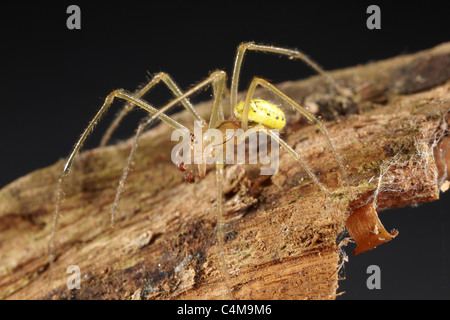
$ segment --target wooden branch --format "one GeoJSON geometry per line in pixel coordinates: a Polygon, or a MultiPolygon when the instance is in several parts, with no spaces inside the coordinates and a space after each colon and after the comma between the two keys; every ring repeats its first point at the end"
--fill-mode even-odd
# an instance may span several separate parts
{"type": "MultiPolygon", "coordinates": [[[[281,151],[279,172],[273,176],[260,176],[256,167],[234,165],[227,167],[225,184],[226,256],[234,296],[238,299],[334,299],[337,294],[341,243],[336,240],[346,227],[357,242],[357,253],[374,247],[396,235],[385,232],[375,210],[439,199],[439,189],[448,190],[449,140],[446,130],[449,122],[450,94],[450,42],[423,52],[332,72],[340,84],[358,91],[358,104],[344,107],[321,76],[277,86],[299,102],[323,112],[331,100],[345,116],[325,122],[349,173],[353,196],[349,195],[339,173],[338,164],[327,147],[323,135],[315,128],[304,123],[299,115],[292,112],[288,113],[288,126],[283,136],[310,164],[321,181],[334,194],[331,202],[289,155],[281,151]]],[[[227,297],[218,259],[216,241],[215,172],[211,169],[203,181],[190,185],[183,182],[183,177],[169,159],[174,143],[170,141],[171,129],[161,125],[143,135],[120,203],[116,228],[110,229],[109,214],[119,179],[132,141],[87,151],[79,156],[64,186],[65,195],[56,240],[57,258],[50,273],[48,262],[48,248],[57,182],[62,171],[63,161],[28,174],[0,190],[0,298],[21,299],[216,299],[227,297]],[[67,266],[78,265],[82,273],[81,289],[67,289],[67,266]]],[[[182,113],[175,117],[188,124],[189,115],[182,113]]],[[[198,106],[204,114],[211,108],[208,102],[198,106]]],[[[259,91],[261,98],[268,93],[259,91]]]]}

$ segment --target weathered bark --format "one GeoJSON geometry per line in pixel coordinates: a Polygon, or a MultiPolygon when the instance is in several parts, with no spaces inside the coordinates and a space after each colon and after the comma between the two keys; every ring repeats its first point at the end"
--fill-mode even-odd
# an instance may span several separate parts
{"type": "MultiPolygon", "coordinates": [[[[322,182],[334,195],[330,201],[303,170],[285,151],[280,154],[280,171],[272,177],[261,176],[251,166],[227,166],[225,183],[226,257],[234,296],[238,299],[333,299],[337,296],[340,255],[338,237],[345,229],[347,219],[355,221],[362,219],[364,223],[347,224],[358,243],[357,252],[369,249],[389,239],[377,235],[384,230],[374,210],[402,206],[439,199],[439,189],[449,188],[444,173],[450,166],[446,128],[450,106],[450,77],[450,43],[423,52],[332,72],[338,82],[359,92],[357,103],[340,109],[344,115],[325,123],[348,171],[352,193],[348,193],[338,169],[338,164],[327,147],[323,136],[315,127],[305,124],[297,113],[288,112],[288,125],[283,137],[302,154],[322,182]],[[374,219],[370,224],[364,214],[374,219]],[[370,234],[377,234],[375,243],[370,234]]],[[[0,191],[0,297],[16,299],[58,298],[95,299],[214,299],[227,297],[216,249],[215,172],[209,169],[205,179],[192,185],[183,182],[183,176],[169,160],[173,144],[170,140],[171,130],[162,124],[143,135],[120,204],[116,228],[110,229],[109,213],[120,176],[131,146],[131,140],[117,145],[86,151],[79,156],[64,185],[65,196],[56,236],[56,259],[50,271],[48,260],[48,248],[57,182],[62,171],[63,162],[33,172],[13,182],[0,191]],[[70,265],[79,265],[82,275],[81,290],[67,290],[67,269],[70,265]]],[[[339,100],[320,76],[300,81],[282,83],[278,87],[299,102],[323,110],[331,100],[336,105],[339,100]]],[[[182,113],[175,117],[188,124],[189,115],[182,113]]],[[[198,107],[204,113],[208,112],[210,105],[206,102],[198,107]]]]}

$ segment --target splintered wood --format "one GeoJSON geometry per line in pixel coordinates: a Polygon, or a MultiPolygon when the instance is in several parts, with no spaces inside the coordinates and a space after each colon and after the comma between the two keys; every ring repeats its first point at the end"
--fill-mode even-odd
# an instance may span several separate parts
{"type": "MultiPolygon", "coordinates": [[[[338,293],[338,271],[341,256],[337,239],[346,229],[357,242],[356,253],[371,249],[392,239],[396,234],[385,231],[377,213],[380,209],[410,205],[438,199],[440,190],[448,189],[449,148],[448,131],[450,100],[450,43],[429,50],[383,61],[332,72],[339,83],[358,92],[355,105],[341,107],[342,115],[336,118],[323,113],[330,101],[339,102],[329,85],[319,76],[300,81],[282,83],[277,86],[298,102],[316,106],[325,123],[349,174],[352,194],[349,194],[338,168],[338,164],[326,144],[323,134],[305,122],[294,111],[287,112],[287,128],[283,134],[289,145],[301,154],[332,194],[331,200],[311,180],[306,172],[285,151],[280,153],[279,172],[272,176],[259,176],[251,166],[228,165],[225,171],[225,244],[226,260],[234,296],[238,299],[334,299],[338,293]]],[[[50,271],[48,261],[48,249],[57,182],[64,167],[62,161],[18,179],[0,190],[0,299],[220,299],[226,297],[217,251],[216,231],[215,172],[209,169],[203,181],[189,185],[171,161],[171,130],[162,124],[143,135],[119,206],[115,229],[110,228],[109,213],[132,140],[112,146],[86,151],[79,156],[64,186],[65,197],[56,234],[56,259],[50,271]],[[67,268],[74,265],[81,271],[81,289],[69,289],[67,268]]],[[[204,103],[198,106],[201,113],[207,114],[211,103],[204,103]]],[[[188,113],[175,116],[181,123],[190,120],[188,113]]],[[[258,97],[265,98],[266,92],[258,91],[258,97]]]]}

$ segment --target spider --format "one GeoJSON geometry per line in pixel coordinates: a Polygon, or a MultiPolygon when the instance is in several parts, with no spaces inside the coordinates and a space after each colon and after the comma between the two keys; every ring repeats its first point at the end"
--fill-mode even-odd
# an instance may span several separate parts
{"type": "MultiPolygon", "coordinates": [[[[106,98],[102,106],[84,131],[71,152],[66,162],[58,184],[56,205],[53,217],[51,237],[49,248],[49,259],[51,264],[54,259],[54,241],[61,200],[63,181],[70,170],[77,155],[96,124],[117,98],[125,100],[125,105],[108,129],[102,139],[100,146],[104,146],[122,119],[135,105],[148,112],[150,116],[138,126],[133,145],[116,192],[116,197],[111,210],[111,226],[114,227],[114,214],[117,208],[119,197],[131,166],[131,161],[138,144],[138,140],[144,129],[156,119],[160,119],[175,130],[179,129],[191,133],[191,148],[197,141],[189,129],[166,114],[172,108],[180,104],[187,110],[195,121],[201,125],[202,130],[211,129],[217,129],[226,136],[226,129],[240,129],[244,131],[251,130],[258,132],[263,131],[281,146],[302,166],[313,181],[327,196],[331,195],[302,157],[277,134],[277,130],[282,130],[286,122],[284,112],[272,103],[262,99],[254,98],[256,87],[261,86],[277,96],[286,105],[291,107],[302,115],[322,132],[340,168],[342,179],[349,186],[347,174],[342,161],[323,123],[312,114],[268,81],[258,77],[253,78],[249,86],[244,100],[238,103],[238,92],[239,80],[245,53],[249,51],[278,54],[293,59],[301,60],[326,78],[339,94],[347,99],[351,99],[351,91],[342,87],[327,73],[313,61],[298,50],[248,42],[239,44],[234,62],[230,90],[227,90],[227,74],[223,71],[214,71],[205,79],[186,92],[182,92],[173,79],[166,73],[158,73],[142,88],[133,94],[121,89],[114,90],[106,98]],[[202,118],[188,98],[207,87],[212,87],[213,101],[211,114],[208,122],[202,118]],[[159,110],[141,98],[157,84],[162,82],[169,88],[175,98],[159,110]],[[229,92],[228,119],[224,119],[224,107],[222,103],[223,96],[229,92]]],[[[232,298],[232,288],[224,257],[223,194],[224,166],[223,161],[215,161],[217,208],[217,238],[219,261],[222,273],[228,294],[232,298]]],[[[195,166],[181,162],[176,164],[177,168],[185,173],[185,180],[190,183],[195,181],[195,166]]],[[[197,164],[198,175],[201,180],[205,175],[207,164],[203,161],[197,164]]],[[[213,152],[218,146],[224,144],[220,143],[213,146],[213,152]]]]}

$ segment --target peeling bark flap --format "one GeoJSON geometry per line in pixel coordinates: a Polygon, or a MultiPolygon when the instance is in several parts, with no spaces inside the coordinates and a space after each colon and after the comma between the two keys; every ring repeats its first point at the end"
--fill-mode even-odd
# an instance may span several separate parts
{"type": "Polygon", "coordinates": [[[353,253],[355,255],[372,249],[382,244],[391,240],[398,235],[398,230],[392,230],[389,234],[386,230],[379,219],[373,202],[370,203],[356,209],[351,213],[346,222],[347,229],[350,235],[356,242],[357,246],[353,253]]]}

